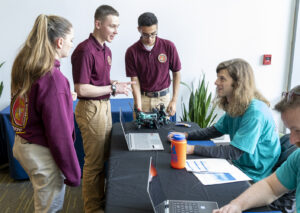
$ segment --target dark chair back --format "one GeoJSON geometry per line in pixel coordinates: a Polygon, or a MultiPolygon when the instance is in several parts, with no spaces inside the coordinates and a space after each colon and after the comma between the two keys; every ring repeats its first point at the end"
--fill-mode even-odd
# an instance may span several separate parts
{"type": "Polygon", "coordinates": [[[273,172],[276,171],[277,168],[281,166],[281,165],[289,156],[291,154],[297,149],[297,146],[290,144],[290,139],[289,141],[290,135],[291,134],[286,134],[280,138],[281,149],[281,153],[279,158],[276,164],[273,169],[273,172]]]}
{"type": "MultiPolygon", "coordinates": [[[[291,213],[295,212],[295,200],[296,202],[295,194],[295,190],[293,190],[286,193],[282,196],[269,205],[270,208],[274,210],[279,210],[284,213],[291,213]]],[[[285,162],[291,153],[292,154],[297,148],[298,147],[290,143],[290,134],[287,134],[280,138],[281,148],[281,154],[276,164],[273,169],[273,172],[275,172],[277,168],[281,166],[281,164],[285,162]]]]}

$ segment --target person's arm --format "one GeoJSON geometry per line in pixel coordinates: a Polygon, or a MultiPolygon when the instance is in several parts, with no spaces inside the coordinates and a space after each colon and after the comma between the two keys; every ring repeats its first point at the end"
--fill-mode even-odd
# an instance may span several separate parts
{"type": "Polygon", "coordinates": [[[228,213],[230,212],[235,213],[239,213],[250,208],[252,208],[262,206],[269,204],[285,193],[289,190],[283,186],[279,181],[275,173],[273,173],[273,174],[266,178],[256,183],[249,188],[238,197],[230,202],[229,204],[217,210],[214,210],[213,213],[228,213]]]}
{"type": "Polygon", "coordinates": [[[173,93],[172,98],[167,108],[166,112],[171,116],[173,116],[176,112],[176,104],[179,92],[180,81],[181,77],[180,75],[180,71],[176,71],[178,72],[172,72],[173,78],[173,93]]]}
{"type": "MultiPolygon", "coordinates": [[[[231,145],[227,145],[215,146],[211,147],[201,146],[187,145],[187,154],[195,154],[207,157],[209,157],[224,158],[230,160],[234,160],[239,159],[244,152],[241,150],[231,145]]],[[[214,126],[190,132],[185,132],[181,133],[175,132],[171,132],[168,136],[168,140],[170,141],[174,134],[184,134],[187,139],[190,140],[196,139],[205,140],[209,140],[207,139],[218,137],[223,135],[222,133],[218,131],[214,126]]]]}
{"type": "Polygon", "coordinates": [[[223,135],[224,134],[220,132],[213,126],[205,128],[188,132],[187,133],[187,139],[192,140],[210,140],[208,139],[219,137],[223,135]]]}
{"type": "Polygon", "coordinates": [[[189,140],[210,140],[208,139],[219,137],[223,135],[222,133],[217,130],[214,126],[210,126],[212,127],[203,128],[198,130],[195,130],[187,132],[170,132],[168,135],[168,140],[170,141],[174,134],[184,134],[186,139],[189,140]]]}
{"type": "Polygon", "coordinates": [[[65,93],[61,92],[57,92],[56,88],[60,86],[55,86],[55,84],[62,84],[65,82],[59,81],[52,81],[56,78],[50,78],[50,81],[43,81],[43,86],[46,82],[48,85],[46,88],[40,87],[36,100],[36,109],[38,109],[42,117],[45,133],[45,137],[47,141],[47,145],[59,169],[61,170],[65,177],[64,183],[70,186],[76,186],[80,185],[81,172],[74,144],[73,138],[74,124],[72,108],[73,104],[70,95],[69,88],[66,89],[65,93]]]}
{"type": "MultiPolygon", "coordinates": [[[[74,86],[75,90],[77,93],[78,97],[97,97],[109,94],[113,93],[112,92],[112,90],[111,85],[103,86],[96,86],[89,84],[75,84],[74,86]]],[[[131,90],[129,87],[129,85],[133,85],[135,83],[133,82],[117,82],[116,85],[116,94],[123,94],[128,95],[128,94],[131,90]]]]}
{"type": "Polygon", "coordinates": [[[132,91],[134,98],[135,105],[138,109],[142,110],[141,95],[140,83],[138,77],[131,77],[131,81],[136,83],[131,85],[132,89],[132,91]]]}
{"type": "Polygon", "coordinates": [[[76,92],[79,98],[80,97],[97,97],[105,95],[112,93],[111,85],[103,86],[96,86],[89,84],[75,84],[74,87],[76,92]]]}
{"type": "Polygon", "coordinates": [[[204,146],[194,145],[196,146],[187,145],[187,154],[194,154],[207,157],[223,158],[229,160],[236,160],[240,158],[244,152],[241,150],[231,145],[210,146],[204,146]]]}
{"type": "Polygon", "coordinates": [[[118,80],[110,80],[110,84],[117,84],[118,82],[118,80]]]}

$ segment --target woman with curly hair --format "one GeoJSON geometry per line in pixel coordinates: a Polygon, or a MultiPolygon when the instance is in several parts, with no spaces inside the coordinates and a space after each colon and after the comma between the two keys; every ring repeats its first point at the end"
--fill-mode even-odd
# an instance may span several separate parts
{"type": "MultiPolygon", "coordinates": [[[[290,190],[296,190],[296,211],[292,209],[289,211],[281,211],[283,212],[300,212],[300,171],[299,173],[300,165],[300,150],[298,149],[291,154],[288,158],[273,174],[262,180],[254,184],[239,196],[233,200],[227,205],[224,206],[218,210],[214,210],[214,213],[221,213],[226,212],[239,213],[243,211],[254,207],[265,206],[281,196],[290,190]]],[[[282,120],[286,127],[290,129],[290,143],[300,147],[300,85],[297,85],[288,92],[284,92],[281,101],[275,105],[275,110],[280,112],[282,120]]]]}
{"type": "MultiPolygon", "coordinates": [[[[188,145],[187,150],[187,154],[194,154],[206,157],[214,157],[232,160],[233,164],[242,170],[246,174],[256,182],[270,175],[275,164],[280,156],[281,150],[279,138],[269,105],[269,103],[260,93],[256,88],[253,71],[249,63],[242,59],[234,59],[220,63],[217,67],[217,79],[215,83],[217,95],[217,103],[226,113],[211,127],[185,133],[187,139],[194,140],[205,140],[218,137],[229,133],[231,141],[229,145],[208,147],[200,146],[194,146],[188,145]]],[[[171,133],[168,137],[172,137],[171,133]]]]}

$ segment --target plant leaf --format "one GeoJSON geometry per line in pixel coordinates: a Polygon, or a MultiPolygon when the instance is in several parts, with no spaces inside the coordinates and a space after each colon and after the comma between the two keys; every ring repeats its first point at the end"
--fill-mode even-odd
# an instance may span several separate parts
{"type": "Polygon", "coordinates": [[[216,106],[212,103],[212,96],[211,92],[208,91],[208,84],[205,79],[204,73],[202,77],[199,81],[199,83],[196,89],[194,89],[194,85],[192,82],[191,86],[192,87],[191,89],[186,83],[182,82],[181,83],[189,88],[191,92],[190,95],[189,99],[188,108],[186,108],[185,104],[182,104],[183,113],[182,116],[182,120],[185,121],[189,121],[197,123],[201,128],[205,128],[209,126],[210,125],[212,125],[217,115],[215,113],[216,106]]]}

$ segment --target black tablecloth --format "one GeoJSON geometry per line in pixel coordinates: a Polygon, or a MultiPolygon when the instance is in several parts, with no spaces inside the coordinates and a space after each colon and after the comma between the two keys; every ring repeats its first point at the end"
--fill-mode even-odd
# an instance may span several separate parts
{"type": "MultiPolygon", "coordinates": [[[[185,169],[179,170],[171,168],[170,163],[171,159],[170,152],[171,154],[170,144],[167,140],[167,134],[171,131],[184,131],[199,128],[196,124],[192,123],[192,128],[181,127],[175,126],[173,123],[157,130],[149,129],[145,129],[137,130],[133,122],[125,124],[126,132],[159,132],[161,138],[164,146],[164,151],[128,151],[124,136],[121,130],[120,123],[113,124],[110,155],[109,161],[106,192],[106,213],[115,212],[129,213],[148,212],[153,212],[147,192],[148,163],[151,155],[161,181],[163,189],[168,199],[214,201],[216,201],[220,207],[226,204],[245,190],[251,185],[247,181],[223,184],[204,186],[193,174],[186,171],[185,169]]],[[[188,158],[198,158],[200,156],[188,155],[188,158]]]]}

